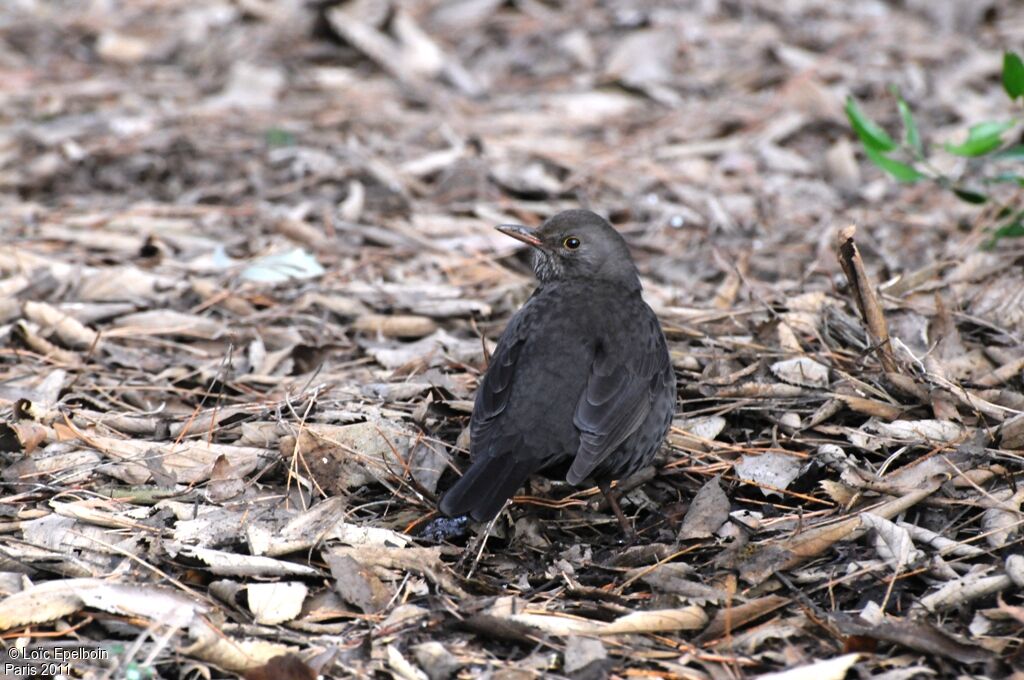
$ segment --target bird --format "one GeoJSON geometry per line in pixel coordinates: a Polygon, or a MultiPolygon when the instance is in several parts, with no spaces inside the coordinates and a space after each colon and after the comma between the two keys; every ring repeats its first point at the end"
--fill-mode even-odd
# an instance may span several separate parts
{"type": "Polygon", "coordinates": [[[507,323],[478,387],[470,422],[470,466],[440,500],[439,509],[449,517],[468,515],[477,521],[491,521],[531,475],[538,472],[579,487],[591,481],[599,485],[625,534],[634,534],[611,489],[611,482],[628,476],[650,463],[667,435],[675,409],[676,380],[663,330],[655,313],[643,299],[640,278],[624,238],[608,221],[590,210],[560,211],[534,230],[519,224],[500,224],[497,230],[532,247],[537,286],[529,298],[507,323]]]}

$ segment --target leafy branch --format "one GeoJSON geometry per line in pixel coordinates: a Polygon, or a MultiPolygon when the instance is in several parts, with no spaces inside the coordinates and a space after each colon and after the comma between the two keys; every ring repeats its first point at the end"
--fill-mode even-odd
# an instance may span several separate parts
{"type": "MultiPolygon", "coordinates": [[[[913,116],[911,108],[895,87],[893,91],[902,125],[902,135],[896,140],[881,126],[866,115],[852,97],[847,98],[845,110],[851,126],[860,141],[869,160],[899,182],[932,181],[949,190],[962,200],[972,204],[992,204],[998,221],[988,244],[989,248],[1003,237],[1024,237],[1024,211],[1018,203],[998,201],[992,193],[992,187],[1002,184],[1024,187],[1024,177],[1013,171],[985,172],[985,168],[1000,167],[999,163],[1024,160],[1024,145],[1007,140],[1006,134],[1023,122],[1018,118],[1002,121],[986,121],[970,126],[965,140],[958,144],[944,143],[941,148],[947,153],[967,159],[982,159],[986,166],[977,163],[970,166],[977,170],[968,184],[941,171],[929,162],[928,151],[913,116]]],[[[1013,102],[1024,97],[1024,60],[1015,52],[1006,52],[1003,59],[1002,87],[1013,102]]]]}

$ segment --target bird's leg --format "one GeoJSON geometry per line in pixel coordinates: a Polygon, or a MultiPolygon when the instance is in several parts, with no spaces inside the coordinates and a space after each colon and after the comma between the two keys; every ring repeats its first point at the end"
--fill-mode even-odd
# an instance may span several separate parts
{"type": "Polygon", "coordinates": [[[636,533],[634,528],[625,516],[618,502],[618,493],[613,491],[608,481],[598,481],[598,487],[607,499],[608,503],[616,517],[624,534],[628,539],[633,540],[636,538],[636,533]]]}

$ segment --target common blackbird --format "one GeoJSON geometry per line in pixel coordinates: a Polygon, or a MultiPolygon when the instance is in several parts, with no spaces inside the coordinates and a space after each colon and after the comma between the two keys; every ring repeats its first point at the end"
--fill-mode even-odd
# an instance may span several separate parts
{"type": "Polygon", "coordinates": [[[480,522],[492,519],[532,473],[540,471],[578,486],[591,479],[603,490],[625,531],[630,531],[608,483],[631,474],[650,462],[663,441],[673,416],[677,387],[665,339],[656,315],[642,298],[639,276],[622,236],[605,219],[587,210],[568,210],[551,217],[535,231],[519,225],[500,225],[498,230],[535,248],[534,269],[539,284],[529,299],[511,319],[501,337],[477,392],[470,425],[472,465],[440,501],[440,511],[449,516],[468,514],[480,522]]]}

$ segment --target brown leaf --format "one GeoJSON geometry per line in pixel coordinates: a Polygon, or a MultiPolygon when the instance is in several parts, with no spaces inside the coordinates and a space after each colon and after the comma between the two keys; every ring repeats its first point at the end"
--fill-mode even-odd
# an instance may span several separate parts
{"type": "Polygon", "coordinates": [[[714,477],[704,484],[694,498],[681,526],[678,536],[679,540],[711,537],[728,518],[730,507],[729,499],[721,488],[720,481],[720,475],[714,477]]]}
{"type": "Polygon", "coordinates": [[[68,347],[83,350],[96,347],[99,342],[99,334],[86,326],[70,315],[46,303],[27,301],[23,306],[26,318],[38,324],[44,332],[53,331],[63,344],[68,347]]]}
{"type": "Polygon", "coordinates": [[[750,622],[789,603],[791,599],[773,594],[738,605],[722,607],[695,640],[699,644],[714,640],[740,629],[750,622]]]}
{"type": "Polygon", "coordinates": [[[330,553],[326,557],[336,584],[335,589],[344,600],[360,608],[363,612],[372,614],[382,611],[396,594],[378,578],[369,567],[365,566],[349,555],[330,553]]]}
{"type": "Polygon", "coordinates": [[[359,332],[398,338],[419,338],[429,335],[437,330],[438,326],[433,320],[428,317],[407,315],[364,315],[357,318],[353,325],[353,329],[359,332]]]}
{"type": "Polygon", "coordinates": [[[55,438],[53,432],[43,425],[29,421],[21,421],[12,423],[0,423],[0,451],[21,452],[28,454],[35,450],[44,441],[55,438]]]}
{"type": "Polygon", "coordinates": [[[837,618],[836,624],[844,634],[868,637],[900,645],[914,651],[927,654],[935,654],[964,663],[981,663],[994,658],[992,653],[980,647],[957,640],[928,622],[896,617],[891,617],[881,624],[864,624],[846,616],[837,618]]]}
{"type": "Polygon", "coordinates": [[[247,680],[316,680],[318,676],[316,672],[302,661],[296,654],[287,654],[273,657],[266,664],[245,670],[243,677],[247,680]]]}

